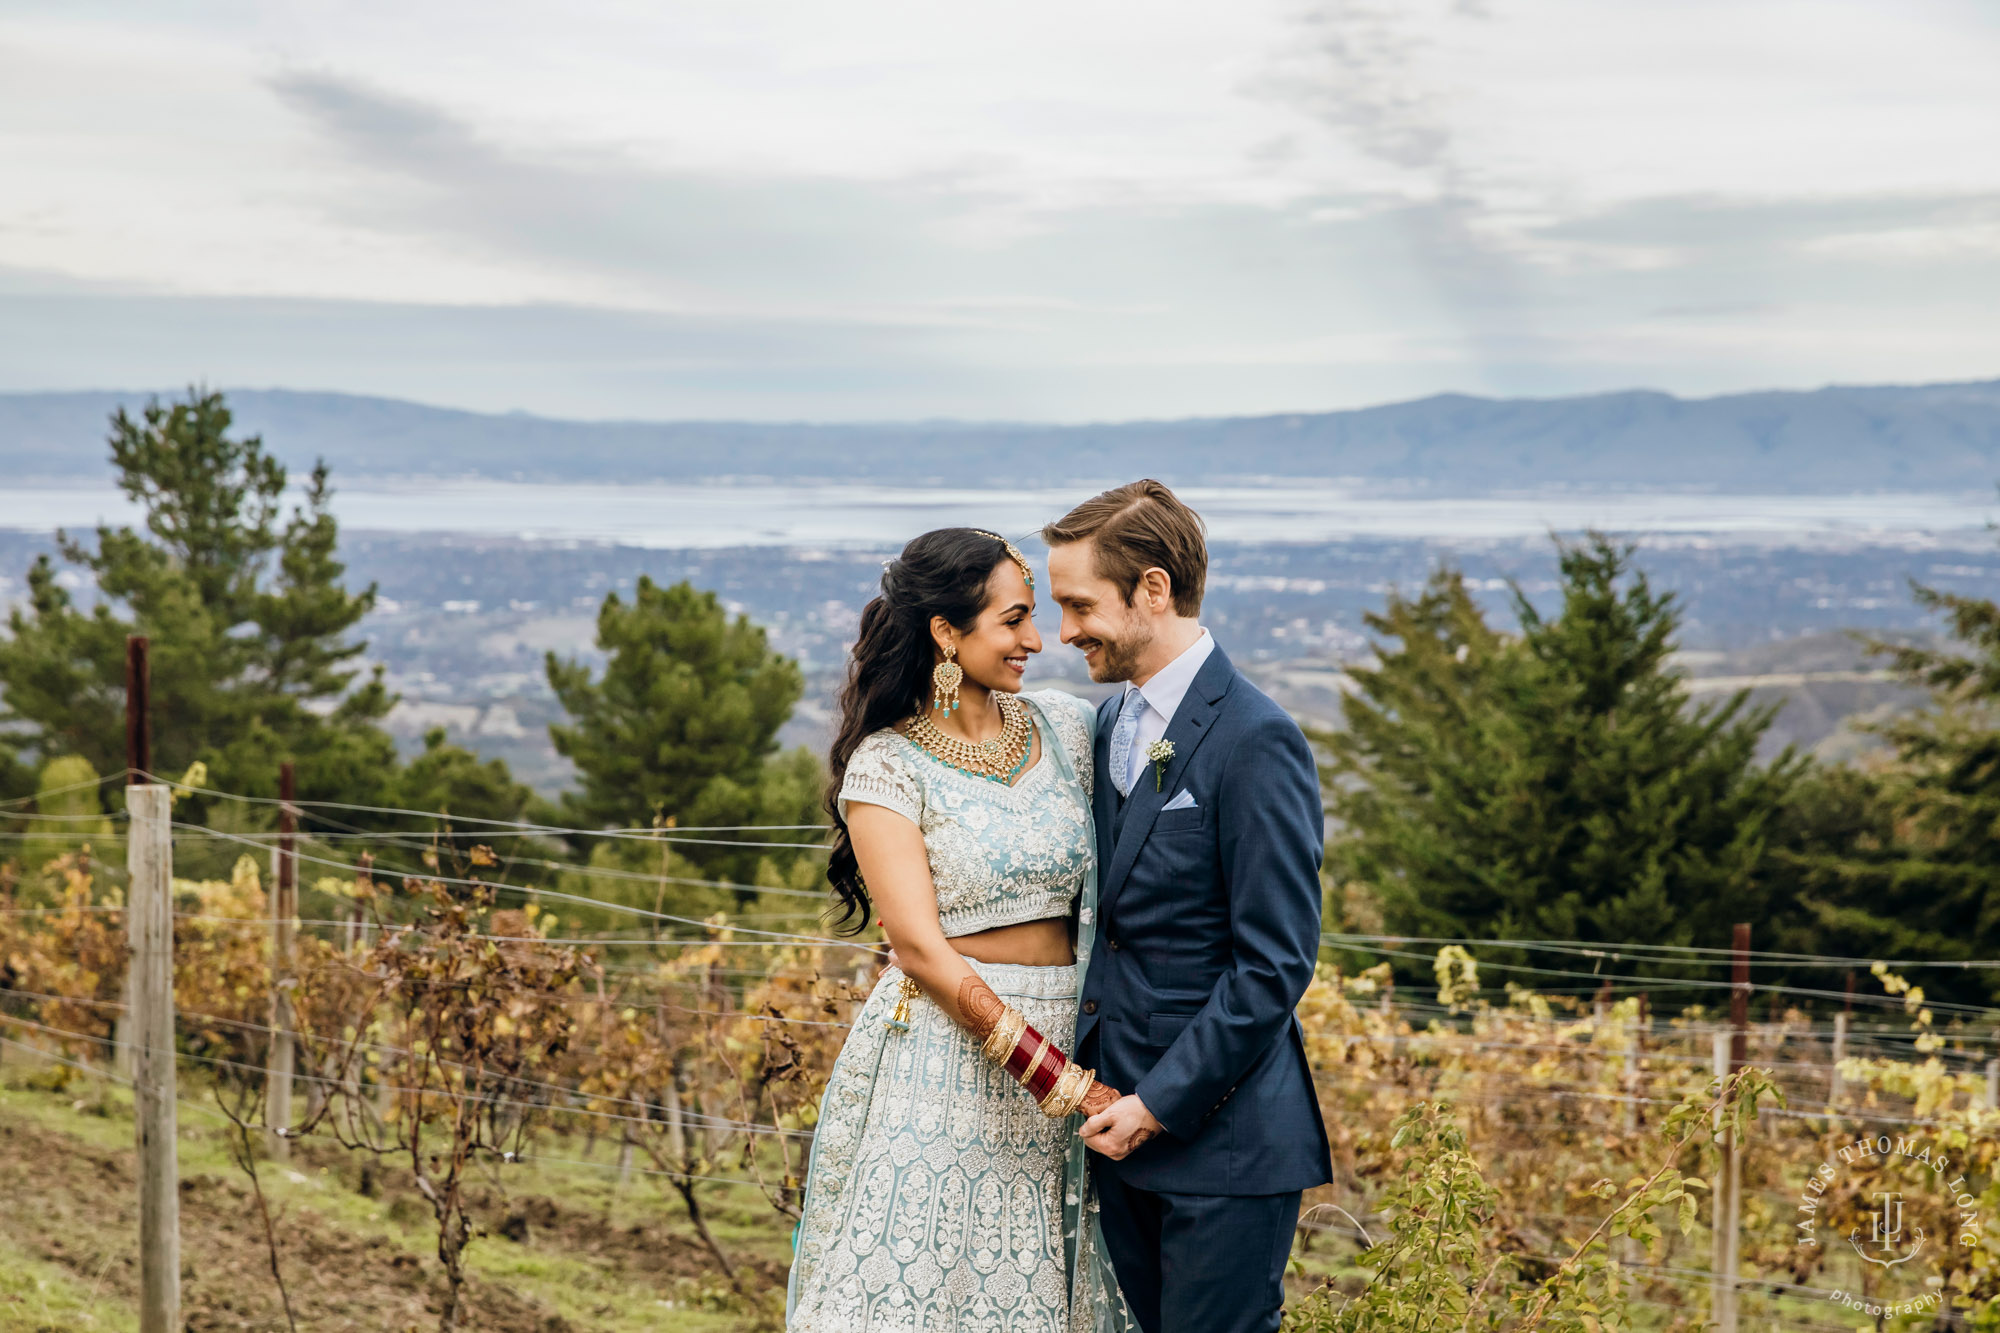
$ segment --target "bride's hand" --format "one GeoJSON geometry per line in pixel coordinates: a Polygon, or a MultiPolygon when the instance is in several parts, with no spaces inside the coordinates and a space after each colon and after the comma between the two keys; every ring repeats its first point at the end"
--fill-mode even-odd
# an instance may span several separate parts
{"type": "Polygon", "coordinates": [[[1134,1093],[1119,1098],[1107,1109],[1088,1118],[1079,1131],[1088,1147],[1114,1160],[1122,1160],[1165,1129],[1134,1093]]]}
{"type": "Polygon", "coordinates": [[[1093,1081],[1078,1109],[1087,1117],[1093,1117],[1109,1109],[1120,1097],[1119,1091],[1109,1085],[1093,1081]]]}

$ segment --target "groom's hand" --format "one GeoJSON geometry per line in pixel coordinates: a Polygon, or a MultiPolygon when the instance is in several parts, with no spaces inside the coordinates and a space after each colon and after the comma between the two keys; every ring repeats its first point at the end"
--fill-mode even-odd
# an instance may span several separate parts
{"type": "Polygon", "coordinates": [[[1114,1160],[1122,1160],[1163,1131],[1164,1127],[1134,1093],[1121,1097],[1106,1110],[1086,1120],[1079,1131],[1088,1147],[1114,1160]]]}

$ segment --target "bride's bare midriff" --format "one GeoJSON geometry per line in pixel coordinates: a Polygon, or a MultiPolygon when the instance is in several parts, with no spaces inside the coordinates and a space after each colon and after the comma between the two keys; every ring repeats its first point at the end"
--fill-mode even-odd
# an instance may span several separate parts
{"type": "Polygon", "coordinates": [[[1056,918],[1011,925],[949,939],[951,946],[962,955],[986,963],[1038,966],[1063,966],[1075,962],[1067,919],[1056,918]]]}

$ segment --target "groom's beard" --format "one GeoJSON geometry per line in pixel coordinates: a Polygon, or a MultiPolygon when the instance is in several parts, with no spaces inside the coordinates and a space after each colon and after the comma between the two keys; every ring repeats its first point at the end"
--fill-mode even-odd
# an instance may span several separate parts
{"type": "MultiPolygon", "coordinates": [[[[1094,642],[1101,650],[1090,670],[1091,679],[1098,684],[1129,681],[1136,672],[1138,661],[1153,642],[1152,634],[1144,630],[1135,630],[1133,636],[1115,641],[1100,638],[1094,642]]],[[[1075,645],[1086,650],[1090,643],[1075,645]]]]}

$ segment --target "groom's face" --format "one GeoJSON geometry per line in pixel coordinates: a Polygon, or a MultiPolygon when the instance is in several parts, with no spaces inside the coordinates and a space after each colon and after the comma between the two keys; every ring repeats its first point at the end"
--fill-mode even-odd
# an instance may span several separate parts
{"type": "Polygon", "coordinates": [[[1092,543],[1087,540],[1052,547],[1049,556],[1051,594],[1062,609],[1061,641],[1083,652],[1093,682],[1108,683],[1130,680],[1154,640],[1153,620],[1123,597],[1116,584],[1098,573],[1092,543]]]}

